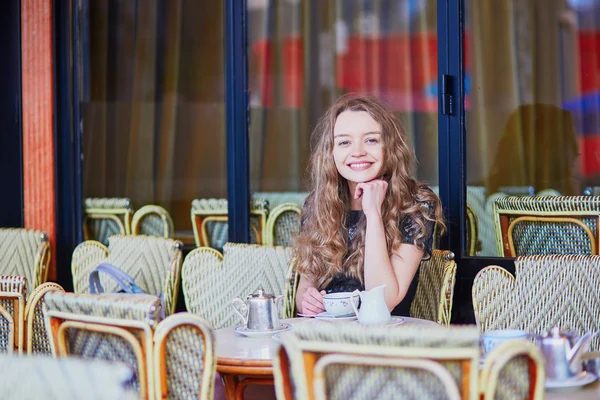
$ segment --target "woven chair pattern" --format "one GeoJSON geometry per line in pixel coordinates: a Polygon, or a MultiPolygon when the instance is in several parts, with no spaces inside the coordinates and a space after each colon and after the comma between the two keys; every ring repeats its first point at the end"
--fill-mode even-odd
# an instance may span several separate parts
{"type": "MultiPolygon", "coordinates": [[[[114,265],[132,277],[138,286],[149,294],[163,294],[166,316],[174,312],[177,299],[182,258],[181,242],[170,239],[139,235],[133,236],[114,235],[110,239],[110,244],[107,248],[96,242],[84,242],[76,247],[73,253],[72,268],[75,292],[80,293],[89,293],[89,275],[99,263],[106,262],[114,265]]],[[[117,283],[109,277],[100,274],[100,281],[106,293],[119,290],[117,283]]]]}
{"type": "Polygon", "coordinates": [[[58,312],[99,317],[114,318],[124,320],[132,320],[145,322],[152,327],[156,326],[160,319],[160,301],[158,297],[152,295],[138,294],[109,293],[100,295],[84,294],[47,293],[44,298],[48,308],[58,312]]]}
{"type": "Polygon", "coordinates": [[[410,314],[413,317],[430,320],[445,325],[449,325],[451,316],[453,293],[455,284],[456,272],[456,264],[454,260],[454,255],[451,251],[433,250],[430,259],[422,262],[419,268],[419,279],[416,294],[411,305],[410,314]]]}
{"type": "Polygon", "coordinates": [[[212,400],[214,395],[214,375],[216,367],[214,331],[207,322],[196,316],[188,314],[177,314],[171,317],[172,321],[178,322],[179,326],[175,326],[167,319],[156,329],[155,340],[156,345],[155,358],[158,363],[157,370],[162,371],[161,375],[166,376],[166,388],[158,388],[157,393],[163,393],[163,398],[176,399],[199,399],[212,400]]]}
{"type": "MultiPolygon", "coordinates": [[[[208,199],[195,199],[192,201],[191,214],[192,224],[197,247],[201,247],[206,246],[214,248],[220,251],[228,240],[228,223],[227,219],[228,211],[228,203],[227,199],[220,199],[210,198],[208,199]],[[203,229],[200,225],[198,220],[206,217],[207,221],[203,229]],[[209,220],[215,217],[219,220],[209,220]]],[[[269,208],[268,202],[263,199],[252,199],[250,205],[250,237],[251,243],[261,243],[263,236],[263,231],[265,227],[269,208]]]]}
{"type": "MultiPolygon", "coordinates": [[[[326,384],[327,398],[336,399],[397,399],[400,392],[402,398],[413,399],[447,399],[446,389],[436,376],[426,371],[406,369],[399,372],[397,368],[362,366],[340,364],[330,366],[324,370],[326,384]]],[[[446,367],[455,379],[461,379],[461,369],[459,363],[444,363],[446,367]]]]}
{"type": "Polygon", "coordinates": [[[174,233],[174,223],[169,213],[162,207],[154,205],[145,205],[134,213],[132,223],[132,232],[135,234],[169,238],[173,237],[174,233]]]}
{"type": "Polygon", "coordinates": [[[287,293],[286,286],[289,282],[289,273],[293,251],[289,248],[227,243],[224,247],[224,257],[214,249],[202,248],[196,249],[189,253],[184,262],[182,270],[182,284],[187,307],[189,311],[209,321],[215,329],[229,327],[241,323],[233,308],[230,304],[234,297],[240,297],[245,299],[248,294],[255,293],[261,286],[267,293],[277,295],[287,293]]]}
{"type": "Polygon", "coordinates": [[[51,354],[51,347],[50,340],[45,323],[43,312],[43,308],[45,303],[44,298],[45,294],[49,292],[55,292],[64,293],[64,289],[58,284],[51,282],[46,282],[35,289],[32,293],[28,301],[26,311],[27,331],[27,354],[32,354],[47,355],[51,354]]]}
{"type": "MultiPolygon", "coordinates": [[[[292,378],[296,387],[295,399],[306,398],[308,382],[305,381],[305,363],[303,357],[305,351],[327,354],[332,353],[365,354],[389,359],[393,357],[415,357],[435,359],[442,349],[455,349],[456,357],[441,356],[436,361],[448,371],[459,389],[464,381],[469,382],[472,390],[476,390],[477,375],[463,376],[461,361],[467,361],[472,368],[478,368],[479,335],[475,327],[427,328],[414,325],[396,329],[357,326],[353,324],[306,324],[295,327],[293,332],[282,335],[282,342],[290,361],[292,378]]],[[[401,368],[334,364],[324,370],[327,398],[361,399],[382,398],[446,398],[446,389],[442,383],[428,372],[401,368]]],[[[279,392],[281,383],[277,368],[275,368],[279,392]]]]}
{"type": "Polygon", "coordinates": [[[131,219],[133,214],[133,210],[130,198],[86,198],[84,201],[85,207],[84,230],[84,240],[96,240],[108,246],[108,240],[110,236],[118,234],[131,234],[131,219]]]}
{"type": "Polygon", "coordinates": [[[12,352],[16,349],[21,350],[24,327],[25,309],[19,310],[18,309],[20,303],[24,309],[27,295],[27,285],[25,277],[11,276],[0,276],[0,352],[12,352]]]}
{"type": "Polygon", "coordinates": [[[265,237],[263,241],[264,245],[282,246],[289,247],[293,245],[293,241],[295,237],[299,232],[300,228],[300,222],[301,208],[293,203],[284,203],[272,209],[268,217],[265,232],[265,237]]]}
{"type": "MultiPolygon", "coordinates": [[[[556,255],[518,257],[515,261],[516,277],[498,267],[487,267],[478,273],[473,286],[473,303],[477,324],[482,331],[507,328],[524,330],[537,334],[548,333],[553,326],[574,330],[579,335],[600,330],[600,295],[597,290],[600,285],[600,256],[570,255],[566,256],[556,255]]],[[[592,350],[597,351],[600,347],[600,340],[596,336],[592,342],[592,350]]]]}
{"type": "Polygon", "coordinates": [[[100,360],[123,363],[131,367],[134,373],[131,383],[134,390],[138,393],[140,392],[140,384],[139,377],[140,371],[137,359],[131,345],[119,335],[108,333],[101,333],[85,331],[68,327],[66,331],[67,355],[74,356],[90,360],[100,360]]]}
{"type": "Polygon", "coordinates": [[[46,233],[37,230],[18,228],[0,228],[0,265],[2,265],[1,274],[7,276],[18,276],[25,277],[31,290],[46,281],[50,259],[50,247],[46,233]]]}
{"type": "Polygon", "coordinates": [[[302,207],[309,193],[307,192],[255,192],[251,195],[253,199],[263,199],[268,201],[270,207],[273,209],[278,206],[285,203],[291,203],[296,205],[302,207]]]}
{"type": "Polygon", "coordinates": [[[129,381],[131,374],[130,369],[123,365],[93,361],[95,362],[73,359],[54,359],[42,357],[30,357],[0,356],[0,398],[5,399],[34,400],[40,399],[51,400],[76,400],[93,398],[95,400],[131,400],[136,399],[135,393],[131,391],[129,381]]]}
{"type": "Polygon", "coordinates": [[[502,400],[527,399],[529,395],[530,383],[532,378],[529,369],[528,361],[526,357],[520,356],[508,362],[505,367],[501,369],[498,379],[498,385],[493,399],[502,400]]]}
{"type": "Polygon", "coordinates": [[[598,253],[598,220],[600,216],[600,197],[592,196],[547,196],[545,197],[505,197],[496,199],[493,204],[493,209],[497,248],[498,254],[502,256],[510,256],[545,254],[591,254],[593,249],[598,253]],[[520,217],[534,217],[533,220],[516,220],[520,217]],[[514,251],[510,246],[511,237],[514,244],[514,251]],[[586,234],[586,230],[590,231],[591,237],[586,234]],[[510,230],[512,225],[514,227],[511,235],[510,230]]]}

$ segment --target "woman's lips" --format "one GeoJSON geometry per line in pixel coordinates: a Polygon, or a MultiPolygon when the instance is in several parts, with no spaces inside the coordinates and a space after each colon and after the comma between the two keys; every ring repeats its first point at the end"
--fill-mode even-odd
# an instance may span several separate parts
{"type": "Polygon", "coordinates": [[[360,171],[368,169],[372,164],[373,163],[367,162],[362,162],[360,163],[352,163],[348,164],[348,167],[353,170],[358,171],[360,171]]]}

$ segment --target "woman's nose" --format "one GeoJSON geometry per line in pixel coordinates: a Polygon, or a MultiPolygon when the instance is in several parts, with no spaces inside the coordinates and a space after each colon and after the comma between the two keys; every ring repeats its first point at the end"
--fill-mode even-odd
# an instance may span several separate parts
{"type": "Polygon", "coordinates": [[[361,156],[365,154],[365,148],[362,142],[358,141],[356,142],[354,142],[352,148],[352,155],[355,156],[361,156]]]}

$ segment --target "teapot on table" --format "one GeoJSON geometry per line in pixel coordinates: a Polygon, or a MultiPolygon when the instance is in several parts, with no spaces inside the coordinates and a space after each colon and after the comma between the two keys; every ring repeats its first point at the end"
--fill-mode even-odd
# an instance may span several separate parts
{"type": "Polygon", "coordinates": [[[279,318],[279,312],[283,295],[276,296],[265,293],[261,286],[256,294],[249,294],[245,302],[241,298],[237,297],[232,300],[231,304],[235,311],[242,319],[246,328],[251,331],[265,331],[278,329],[280,327],[279,318]],[[235,306],[239,304],[239,309],[235,306]]]}
{"type": "Polygon", "coordinates": [[[391,318],[390,312],[385,301],[385,289],[386,285],[385,284],[366,291],[362,291],[356,290],[352,293],[359,293],[361,301],[360,309],[358,309],[355,303],[351,302],[355,312],[357,315],[359,323],[364,324],[388,324],[391,318]]]}
{"type": "Polygon", "coordinates": [[[573,331],[562,331],[557,327],[553,327],[549,333],[541,338],[541,347],[546,363],[546,375],[548,380],[554,380],[559,381],[571,378],[582,372],[583,368],[583,364],[582,355],[590,350],[592,336],[589,332],[578,338],[573,331]]]}

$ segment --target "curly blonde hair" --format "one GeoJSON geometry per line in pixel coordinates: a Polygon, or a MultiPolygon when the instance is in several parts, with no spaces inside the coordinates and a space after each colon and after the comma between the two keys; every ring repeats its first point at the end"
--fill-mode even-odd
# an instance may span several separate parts
{"type": "Polygon", "coordinates": [[[421,229],[414,239],[415,246],[426,233],[425,220],[437,222],[441,233],[445,229],[439,198],[425,186],[412,178],[415,155],[406,142],[403,126],[390,109],[378,100],[368,97],[347,95],[338,99],[323,116],[313,132],[312,142],[314,146],[310,161],[310,179],[311,191],[304,204],[301,229],[295,243],[297,266],[300,273],[313,279],[318,288],[325,288],[334,276],[343,273],[363,281],[366,217],[362,217],[357,226],[357,235],[352,241],[351,248],[347,247],[345,223],[351,203],[348,181],[338,173],[332,154],[334,143],[334,127],[338,116],[344,111],[365,111],[380,125],[383,150],[382,178],[388,182],[388,189],[382,205],[382,218],[384,222],[386,241],[389,254],[403,242],[398,222],[409,216],[413,218],[421,229]],[[420,206],[420,202],[435,202],[435,216],[429,215],[428,210],[420,206]]]}

